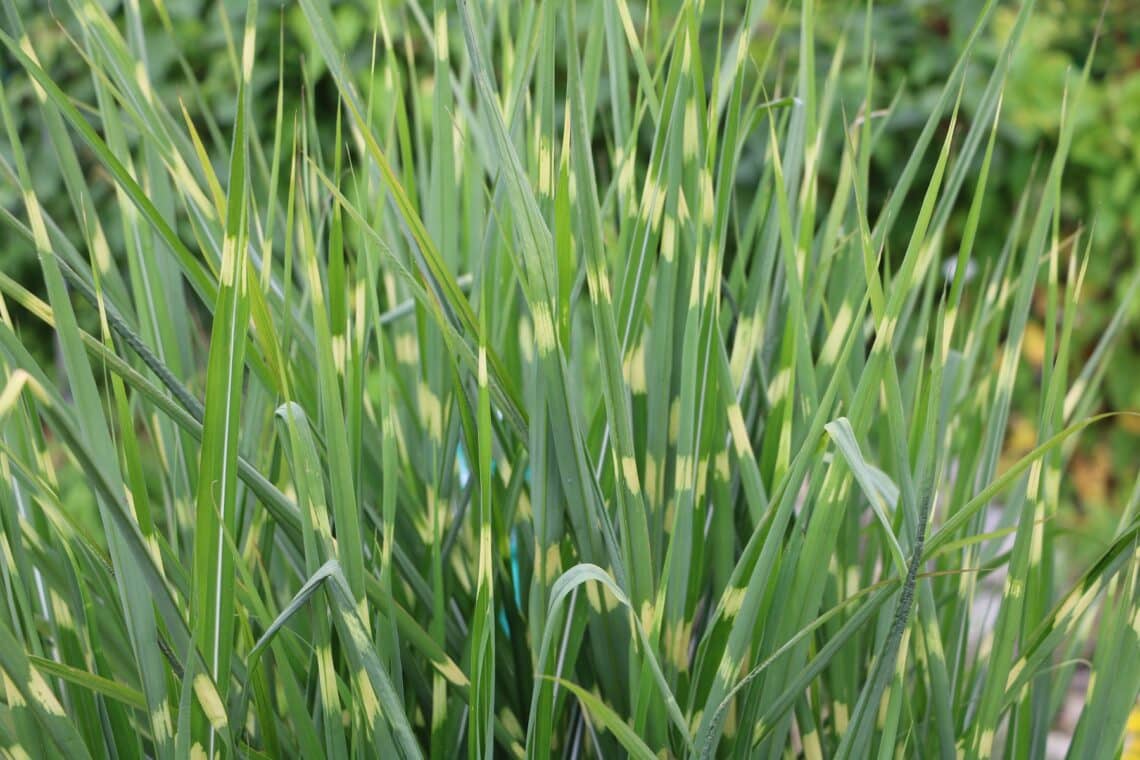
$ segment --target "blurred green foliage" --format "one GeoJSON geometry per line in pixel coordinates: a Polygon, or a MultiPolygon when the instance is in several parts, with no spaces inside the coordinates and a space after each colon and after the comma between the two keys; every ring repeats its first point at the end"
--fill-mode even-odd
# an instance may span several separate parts
{"type": "MultiPolygon", "coordinates": [[[[1129,279],[1123,276],[1140,264],[1140,50],[1140,6],[1130,0],[1041,0],[1025,31],[1024,41],[1010,68],[977,251],[996,256],[1003,246],[1006,228],[1024,191],[1032,203],[1042,172],[1037,158],[1053,154],[1062,117],[1076,120],[1075,134],[1064,182],[1062,239],[1079,231],[1082,248],[1091,238],[1092,250],[1075,338],[1084,356],[1092,351],[1129,279]],[[1092,53],[1090,84],[1079,103],[1066,99],[1066,86],[1092,53]]],[[[903,0],[856,7],[846,2],[821,2],[819,66],[827,65],[842,43],[846,57],[874,56],[876,79],[872,84],[875,109],[892,109],[883,121],[872,168],[870,199],[873,208],[885,202],[936,96],[984,3],[980,0],[946,3],[933,0],[903,0]]],[[[1082,442],[1067,482],[1082,522],[1091,528],[1106,505],[1119,505],[1127,494],[1117,494],[1115,474],[1131,470],[1140,453],[1140,429],[1128,419],[1106,424],[1082,442]]],[[[1018,3],[1004,3],[997,8],[962,92],[961,134],[965,133],[987,76],[1013,24],[1018,3]]],[[[1140,370],[1140,329],[1127,330],[1105,378],[1105,410],[1140,409],[1140,387],[1132,380],[1140,370]]],[[[1041,292],[1026,336],[1025,361],[1040,368],[1045,295],[1041,292]]],[[[1019,378],[1017,407],[1031,418],[1040,404],[1038,385],[1030,372],[1019,378]]],[[[863,97],[868,83],[846,79],[843,102],[857,104],[863,97]]],[[[909,226],[900,223],[889,255],[900,255],[909,226]]],[[[790,29],[783,44],[790,53],[795,49],[795,29],[790,29]]],[[[946,256],[954,253],[955,239],[945,240],[946,256]]],[[[961,229],[964,217],[949,226],[951,236],[961,229]]],[[[1010,452],[1024,446],[1011,435],[1010,452]]],[[[917,214],[917,204],[903,213],[917,214]]]]}
{"type": "MultiPolygon", "coordinates": [[[[168,39],[176,33],[180,45],[148,44],[145,64],[156,95],[175,114],[183,107],[200,135],[220,177],[225,177],[227,138],[232,126],[234,105],[231,60],[235,59],[247,4],[244,0],[165,0],[161,3],[140,2],[144,23],[142,29],[127,29],[119,0],[97,0],[129,34],[147,40],[168,39]]],[[[5,50],[0,50],[0,70],[39,196],[44,199],[48,211],[75,242],[83,239],[58,166],[57,155],[39,109],[33,106],[35,94],[29,77],[15,74],[19,68],[5,50]]],[[[83,110],[95,102],[89,69],[74,44],[80,31],[74,27],[74,14],[54,12],[61,0],[14,0],[14,7],[41,64],[83,110]]],[[[281,23],[285,12],[281,3],[263,3],[260,13],[263,32],[253,78],[255,118],[262,124],[272,125],[280,70],[292,77],[306,48],[291,30],[297,26],[281,23]]],[[[32,243],[13,234],[0,239],[0,270],[42,295],[43,286],[32,243]]],[[[93,155],[89,164],[83,167],[101,218],[116,219],[112,182],[102,174],[93,155]]],[[[37,319],[21,319],[18,312],[15,320],[25,332],[25,340],[43,356],[50,352],[50,334],[37,319]]],[[[0,181],[0,204],[10,212],[20,208],[16,182],[0,181]]],[[[113,223],[105,226],[112,251],[122,251],[122,226],[113,223]]],[[[285,92],[301,98],[303,83],[299,78],[280,82],[285,92]]],[[[90,328],[97,316],[79,299],[75,308],[90,328]]],[[[12,152],[5,136],[0,135],[0,154],[10,161],[12,152]]],[[[133,150],[139,135],[127,134],[133,150]]],[[[9,21],[0,9],[0,21],[9,21]]]]}

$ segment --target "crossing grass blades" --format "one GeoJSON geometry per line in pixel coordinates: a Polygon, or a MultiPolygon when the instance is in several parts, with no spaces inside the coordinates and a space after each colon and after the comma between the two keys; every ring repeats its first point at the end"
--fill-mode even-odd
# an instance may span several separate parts
{"type": "Polygon", "coordinates": [[[1062,174],[1088,69],[1071,72],[1056,153],[1043,156],[997,251],[976,250],[1008,67],[1034,3],[1026,2],[966,113],[964,77],[995,11],[987,1],[883,206],[871,207],[870,163],[896,94],[866,90],[858,103],[841,97],[840,81],[870,81],[874,28],[817,59],[814,4],[651,2],[584,0],[372,3],[367,44],[347,53],[327,0],[298,0],[311,54],[300,73],[266,52],[280,35],[281,11],[250,4],[243,27],[224,24],[230,107],[222,114],[186,64],[151,78],[154,51],[188,62],[163,4],[55,2],[56,33],[87,81],[80,95],[45,72],[14,0],[5,0],[0,42],[17,69],[0,83],[5,238],[37,253],[43,291],[0,272],[0,751],[7,757],[786,757],[1041,757],[1061,706],[1076,688],[1083,705],[1068,756],[1090,759],[1118,754],[1140,681],[1140,489],[1134,486],[1113,539],[1087,568],[1066,566],[1061,479],[1078,435],[1092,424],[1115,336],[1136,301],[1136,277],[1091,357],[1072,350],[1091,236],[1060,222],[1062,174]],[[1033,299],[1044,302],[1040,408],[1028,409],[1013,393],[1033,299]],[[1038,445],[1010,466],[998,468],[1012,409],[1033,421],[1038,445]],[[30,139],[49,141],[64,198],[45,198],[27,158],[30,139]],[[55,331],[54,366],[29,342],[36,322],[55,331]],[[37,137],[15,127],[26,108],[44,125],[37,137]],[[799,41],[793,53],[766,44],[776,32],[799,41]]]}

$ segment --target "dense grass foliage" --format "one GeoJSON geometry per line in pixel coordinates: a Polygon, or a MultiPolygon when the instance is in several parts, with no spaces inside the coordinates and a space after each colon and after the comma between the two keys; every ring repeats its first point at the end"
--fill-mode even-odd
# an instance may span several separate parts
{"type": "Polygon", "coordinates": [[[1072,348],[1091,236],[1060,226],[1062,177],[1088,69],[1072,72],[1058,109],[1061,136],[1012,216],[979,237],[1008,66],[1033,8],[1021,8],[969,121],[960,114],[964,70],[996,3],[986,3],[881,209],[869,212],[869,166],[893,99],[868,85],[857,103],[837,97],[839,77],[871,78],[872,23],[857,58],[839,53],[817,70],[813,3],[777,14],[761,0],[638,5],[622,0],[376,4],[371,43],[347,56],[327,0],[298,0],[331,92],[279,61],[274,82],[257,81],[259,38],[277,33],[251,3],[244,28],[228,29],[232,130],[190,117],[194,80],[175,96],[151,86],[148,51],[181,57],[178,36],[146,37],[139,3],[126,1],[115,16],[84,0],[56,4],[91,96],[78,98],[43,69],[12,0],[5,0],[0,42],[19,70],[0,85],[0,181],[16,202],[2,210],[6,234],[35,246],[45,293],[0,272],[0,750],[12,757],[657,757],[1039,757],[1070,691],[1085,690],[1069,756],[1094,759],[1118,754],[1140,683],[1140,481],[1113,536],[1087,565],[1067,567],[1059,480],[1081,430],[1091,424],[1113,345],[1140,283],[1133,274],[1114,318],[1090,356],[1072,348]],[[1034,448],[999,468],[1033,300],[1046,314],[1034,448]],[[39,110],[70,206],[65,219],[46,211],[14,111],[39,110]],[[771,21],[796,16],[798,67],[754,54],[771,21]],[[14,310],[55,329],[57,362],[49,368],[21,341],[14,310]],[[966,214],[960,245],[943,244],[949,219],[966,214]],[[977,252],[974,241],[998,237],[1001,250],[977,252]],[[304,98],[286,97],[285,82],[300,80],[304,98]],[[824,194],[822,167],[840,179],[824,194]]]}

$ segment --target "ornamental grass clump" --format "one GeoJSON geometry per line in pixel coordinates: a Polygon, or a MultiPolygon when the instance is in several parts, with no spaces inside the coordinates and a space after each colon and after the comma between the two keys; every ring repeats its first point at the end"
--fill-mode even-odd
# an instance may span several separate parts
{"type": "Polygon", "coordinates": [[[241,28],[220,13],[228,99],[197,80],[165,4],[58,2],[50,31],[83,72],[83,86],[61,86],[34,51],[46,33],[6,0],[0,42],[16,69],[0,83],[5,244],[35,251],[43,290],[0,273],[0,674],[0,746],[8,757],[784,757],[1043,757],[1070,694],[1084,702],[1067,750],[1074,759],[1118,754],[1140,681],[1137,487],[1113,538],[1089,567],[1066,566],[1061,480],[1077,434],[1092,424],[1114,337],[1136,301],[1134,284],[1091,356],[1072,349],[1091,237],[1061,216],[1063,169],[1087,69],[1070,73],[1056,153],[1043,156],[997,251],[975,249],[1001,116],[1003,79],[1033,3],[1026,3],[980,81],[974,59],[996,3],[986,2],[883,205],[871,206],[870,162],[895,100],[870,88],[874,29],[817,57],[813,2],[780,15],[763,2],[640,4],[619,0],[374,4],[366,44],[345,48],[343,6],[300,0],[291,20],[307,32],[304,66],[274,54],[282,17],[251,2],[241,28]],[[1026,409],[1013,394],[1033,301],[1044,305],[1040,408],[1026,409]],[[998,467],[1011,408],[1034,420],[1038,445],[1008,466],[998,467]],[[58,195],[46,198],[27,151],[33,140],[50,144],[58,195]],[[34,109],[42,129],[31,135],[15,118],[34,109]],[[51,349],[35,345],[36,323],[55,331],[51,349]]]}

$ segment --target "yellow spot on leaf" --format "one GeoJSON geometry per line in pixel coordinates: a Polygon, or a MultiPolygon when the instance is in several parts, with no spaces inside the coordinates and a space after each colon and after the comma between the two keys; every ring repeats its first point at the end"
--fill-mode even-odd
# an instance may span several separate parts
{"type": "Polygon", "coordinates": [[[640,624],[643,631],[647,634],[653,630],[655,609],[653,604],[647,600],[642,603],[640,614],[640,624]]]}
{"type": "Polygon", "coordinates": [[[696,158],[698,151],[698,132],[697,109],[695,100],[690,98],[687,102],[685,108],[683,130],[683,156],[686,161],[696,158]]]}
{"type": "Polygon", "coordinates": [[[466,687],[469,685],[469,680],[456,664],[449,659],[442,662],[435,662],[434,664],[437,670],[443,677],[447,681],[457,686],[466,687]]]}
{"type": "Polygon", "coordinates": [[[627,355],[623,365],[623,373],[632,393],[643,394],[647,392],[647,381],[645,369],[645,346],[643,340],[627,355]]]}
{"type": "Polygon", "coordinates": [[[726,484],[731,478],[731,474],[729,456],[727,450],[720,452],[717,456],[715,462],[716,474],[719,481],[726,484]]]}
{"type": "Polygon", "coordinates": [[[397,361],[403,364],[414,366],[418,364],[419,358],[418,342],[415,336],[411,333],[404,333],[397,336],[395,342],[395,346],[397,361]]]}
{"type": "Polygon", "coordinates": [[[193,688],[205,716],[215,730],[222,730],[226,728],[228,720],[224,704],[213,683],[205,673],[199,673],[194,677],[193,688]]]}
{"type": "Polygon", "coordinates": [[[561,572],[561,560],[560,547],[556,542],[547,547],[545,554],[545,578],[548,585],[553,584],[561,572]]]}
{"type": "Polygon", "coordinates": [[[370,723],[375,722],[380,716],[381,710],[378,698],[366,673],[363,669],[359,669],[356,674],[357,689],[360,696],[360,703],[363,709],[366,720],[370,723]]]}
{"type": "Polygon", "coordinates": [[[637,495],[641,491],[637,467],[635,460],[630,456],[626,456],[621,458],[622,471],[627,487],[632,495],[637,495]]]}
{"type": "Polygon", "coordinates": [[[539,303],[534,305],[533,312],[536,343],[540,353],[545,354],[553,351],[556,345],[555,329],[551,312],[547,303],[539,303]]]}
{"type": "Polygon", "coordinates": [[[722,604],[723,613],[726,618],[731,618],[736,616],[739,612],[746,594],[746,588],[740,587],[727,589],[724,593],[722,604]]]}

